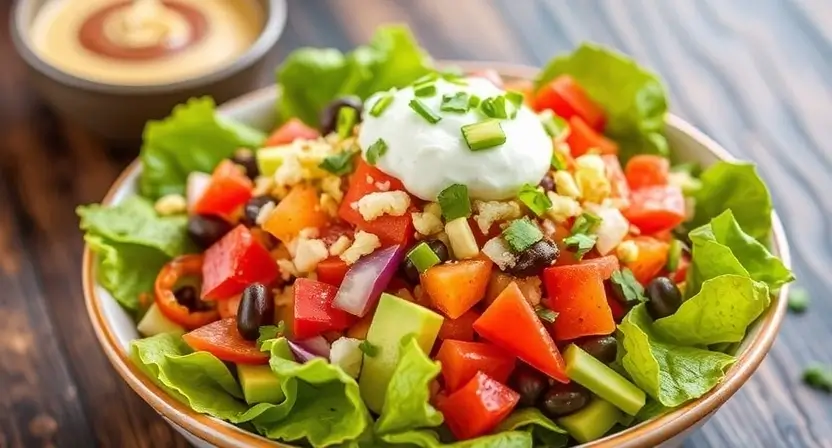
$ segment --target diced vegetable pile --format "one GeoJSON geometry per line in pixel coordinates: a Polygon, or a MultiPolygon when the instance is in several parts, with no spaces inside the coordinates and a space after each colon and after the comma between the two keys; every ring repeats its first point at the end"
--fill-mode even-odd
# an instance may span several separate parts
{"type": "MultiPolygon", "coordinates": [[[[78,209],[87,244],[97,255],[97,279],[136,320],[142,338],[131,343],[132,361],[165,390],[194,409],[277,440],[320,446],[445,446],[563,446],[591,441],[667,412],[708,392],[721,381],[750,325],[769,307],[772,292],[793,279],[792,274],[766,247],[771,231],[771,200],[764,185],[750,164],[719,162],[700,173],[697,166],[671,164],[663,128],[667,106],[662,85],[655,76],[621,55],[589,44],[550,62],[534,83],[506,83],[494,72],[476,73],[508,91],[504,96],[474,100],[463,94],[445,97],[439,110],[431,110],[415,97],[409,107],[430,124],[447,114],[481,110],[487,120],[460,130],[471,151],[488,151],[506,141],[498,120],[510,120],[522,103],[537,113],[555,148],[550,169],[538,185],[525,185],[508,201],[471,199],[466,185],[450,183],[434,202],[421,200],[375,165],[389,150],[382,139],[361,154],[356,141],[365,100],[373,93],[413,85],[417,97],[432,97],[438,76],[464,83],[466,78],[438,72],[405,28],[381,28],[371,44],[346,55],[331,49],[300,49],[290,55],[279,70],[281,124],[269,135],[218,115],[210,99],[195,99],[176,108],[168,119],[148,124],[141,153],[140,195],[111,206],[90,205],[78,209]]],[[[383,115],[392,97],[383,95],[366,110],[375,117],[383,115]]]]}

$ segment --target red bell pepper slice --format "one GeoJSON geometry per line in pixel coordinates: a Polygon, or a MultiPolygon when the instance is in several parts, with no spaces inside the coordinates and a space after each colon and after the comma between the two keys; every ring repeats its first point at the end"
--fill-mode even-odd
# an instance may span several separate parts
{"type": "Polygon", "coordinates": [[[601,271],[595,263],[583,263],[574,265],[550,267],[544,270],[543,277],[544,283],[548,297],[543,303],[548,307],[559,314],[552,325],[553,335],[556,341],[572,340],[580,337],[611,334],[615,329],[615,322],[608,304],[601,271]]]}
{"type": "Polygon", "coordinates": [[[611,190],[610,197],[612,198],[629,200],[630,192],[630,188],[626,177],[619,161],[617,155],[608,154],[600,156],[604,162],[605,166],[606,175],[610,182],[611,186],[611,190]]]}
{"type": "Polygon", "coordinates": [[[236,318],[226,318],[201,327],[185,334],[181,337],[187,344],[196,351],[207,351],[223,361],[244,364],[267,364],[269,360],[269,354],[258,349],[255,342],[245,340],[238,332],[236,318]]]}
{"type": "Polygon", "coordinates": [[[202,254],[190,254],[177,257],[165,264],[158,274],[154,284],[155,301],[160,310],[166,317],[189,330],[197,328],[219,319],[219,312],[214,308],[202,311],[193,311],[178,302],[174,292],[177,282],[184,277],[198,277],[202,275],[203,259],[202,254]]]}
{"type": "Polygon", "coordinates": [[[365,195],[385,190],[379,186],[383,186],[390,191],[398,190],[406,191],[400,181],[384,173],[367,163],[362,159],[358,158],[357,168],[351,177],[348,190],[340,206],[338,213],[340,218],[362,230],[377,235],[384,245],[406,244],[413,236],[413,228],[411,214],[407,213],[401,216],[384,215],[370,221],[365,220],[361,215],[352,205],[365,195]]]}
{"type": "Polygon", "coordinates": [[[320,262],[319,262],[316,269],[317,277],[319,281],[336,287],[340,286],[349,268],[349,266],[342,260],[338,257],[330,257],[320,262]]]}
{"type": "Polygon", "coordinates": [[[221,300],[230,298],[241,293],[250,283],[259,282],[268,285],[277,277],[279,272],[275,262],[271,257],[268,251],[255,239],[250,230],[243,225],[239,225],[220,240],[205,251],[205,258],[202,270],[203,276],[202,297],[211,300],[221,300]]]}
{"type": "Polygon", "coordinates": [[[595,150],[602,155],[614,155],[618,153],[618,147],[615,142],[605,137],[593,129],[581,118],[576,115],[569,119],[570,131],[566,139],[571,155],[576,158],[587,153],[591,150],[595,150]]]}
{"type": "Polygon", "coordinates": [[[321,282],[304,278],[298,278],[293,286],[294,301],[293,337],[300,339],[307,339],[321,334],[328,331],[339,331],[351,326],[355,319],[349,314],[332,306],[333,301],[338,291],[337,287],[321,282]]]}
{"type": "Polygon", "coordinates": [[[611,277],[612,273],[620,268],[620,264],[618,258],[613,255],[609,255],[596,258],[582,260],[580,264],[585,265],[591,265],[597,268],[602,280],[605,280],[611,277]]]}
{"type": "Polygon", "coordinates": [[[575,116],[579,117],[593,129],[599,132],[603,131],[605,123],[605,111],[593,101],[573,78],[567,75],[561,75],[540,89],[535,95],[535,110],[540,111],[550,108],[555,114],[568,120],[575,116]]]}
{"type": "Polygon", "coordinates": [[[292,118],[276,130],[268,137],[264,143],[264,147],[274,146],[278,146],[290,143],[297,139],[309,140],[318,138],[320,134],[317,130],[310,127],[305,124],[300,120],[296,118],[292,118]]]}
{"type": "Polygon", "coordinates": [[[630,203],[629,207],[623,210],[624,217],[632,224],[639,228],[642,234],[651,234],[673,229],[685,220],[685,201],[680,187],[671,185],[642,188],[631,192],[630,203]]]}
{"type": "Polygon", "coordinates": [[[474,341],[474,336],[473,323],[480,317],[479,313],[473,309],[464,313],[463,315],[456,319],[445,318],[439,331],[437,338],[441,340],[450,339],[464,341],[474,341]]]}
{"type": "Polygon", "coordinates": [[[473,325],[476,332],[487,340],[504,349],[538,370],[558,381],[564,383],[570,382],[565,372],[565,364],[557,347],[530,304],[525,298],[516,283],[511,283],[500,294],[473,325]]]}
{"type": "Polygon", "coordinates": [[[465,260],[450,264],[435,265],[424,272],[421,276],[421,285],[430,298],[433,306],[451,319],[457,319],[483,299],[490,279],[492,264],[490,259],[479,259],[465,260]]]}
{"type": "Polygon", "coordinates": [[[462,440],[473,438],[489,432],[508,416],[519,401],[519,394],[508,387],[485,374],[480,372],[462,388],[446,397],[436,400],[437,409],[441,411],[444,416],[445,422],[457,439],[462,440]]]}
{"type": "Polygon", "coordinates": [[[486,343],[451,340],[444,340],[435,359],[441,363],[445,389],[449,392],[455,392],[475,377],[478,372],[482,372],[500,383],[506,383],[515,366],[516,358],[512,355],[494,345],[486,343]]]}
{"type": "Polygon", "coordinates": [[[670,163],[668,159],[662,156],[641,154],[634,156],[629,160],[625,168],[625,173],[627,181],[631,189],[635,190],[646,187],[667,185],[670,167],[670,163]]]}
{"type": "Polygon", "coordinates": [[[217,166],[212,174],[210,181],[203,194],[193,205],[193,213],[226,217],[230,215],[238,208],[244,205],[253,196],[253,182],[248,178],[240,167],[230,160],[225,159],[217,166]]]}

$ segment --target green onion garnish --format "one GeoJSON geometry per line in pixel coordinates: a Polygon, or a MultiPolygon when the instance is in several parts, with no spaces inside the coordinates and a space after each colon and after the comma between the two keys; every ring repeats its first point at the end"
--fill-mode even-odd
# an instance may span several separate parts
{"type": "Polygon", "coordinates": [[[436,72],[431,72],[424,75],[413,82],[413,85],[417,85],[430,82],[436,81],[440,76],[440,74],[436,72]]]}
{"type": "Polygon", "coordinates": [[[365,340],[360,343],[358,347],[363,353],[369,357],[373,357],[377,356],[379,351],[379,347],[373,344],[366,340],[365,340]]]}
{"type": "Polygon", "coordinates": [[[370,110],[370,115],[374,117],[379,117],[387,108],[393,102],[394,97],[392,92],[387,92],[380,97],[373,105],[370,110]]]}
{"type": "Polygon", "coordinates": [[[522,93],[514,91],[507,91],[505,96],[509,101],[512,104],[517,108],[520,108],[524,101],[524,96],[522,93]]]}
{"type": "Polygon", "coordinates": [[[564,244],[569,248],[575,251],[575,258],[579,260],[588,252],[593,248],[597,240],[597,235],[590,235],[578,233],[563,239],[564,244]]]}
{"type": "Polygon", "coordinates": [[[491,118],[507,119],[509,116],[506,106],[506,101],[504,96],[498,96],[496,97],[490,97],[482,100],[479,107],[483,114],[491,118]]]}
{"type": "Polygon", "coordinates": [[[366,156],[367,162],[371,165],[375,165],[380,157],[384,155],[387,151],[388,147],[386,143],[383,139],[379,139],[374,143],[367,149],[366,156]]]}
{"type": "Polygon", "coordinates": [[[676,272],[679,266],[685,246],[683,242],[677,239],[672,239],[670,243],[668,253],[668,257],[666,263],[666,270],[671,274],[676,272]]]}
{"type": "Polygon", "coordinates": [[[603,219],[598,216],[588,212],[584,212],[576,218],[571,229],[571,235],[584,234],[592,233],[601,221],[603,219]]]}
{"type": "Polygon", "coordinates": [[[552,111],[547,109],[539,114],[540,121],[549,136],[558,141],[563,141],[568,136],[569,126],[567,122],[562,118],[553,114],[552,111]]]}
{"type": "Polygon", "coordinates": [[[319,168],[338,176],[349,174],[354,170],[353,163],[353,157],[355,152],[347,150],[327,157],[319,164],[319,168]]]}
{"type": "Polygon", "coordinates": [[[429,109],[421,100],[414,98],[409,103],[410,108],[431,124],[435,124],[441,120],[441,116],[438,115],[429,109]]]}
{"type": "Polygon", "coordinates": [[[466,113],[470,107],[470,102],[469,95],[464,92],[457,92],[452,95],[443,95],[442,102],[440,108],[441,111],[451,112],[466,113]]]}
{"type": "Polygon", "coordinates": [[[555,150],[553,153],[551,160],[551,166],[555,171],[566,170],[566,162],[564,157],[559,151],[555,150]]]}
{"type": "Polygon", "coordinates": [[[538,216],[541,216],[549,210],[552,206],[551,200],[541,191],[529,184],[525,184],[518,194],[518,199],[524,204],[533,212],[538,216]]]}
{"type": "Polygon", "coordinates": [[[460,184],[453,184],[439,193],[437,200],[441,208],[442,214],[447,223],[461,217],[468,218],[471,214],[471,206],[467,186],[460,184]]]}
{"type": "Polygon", "coordinates": [[[543,306],[536,306],[535,311],[540,320],[549,323],[554,323],[558,315],[558,313],[550,309],[543,306]]]}
{"type": "Polygon", "coordinates": [[[420,84],[414,86],[414,92],[415,96],[422,97],[428,97],[432,96],[436,94],[436,87],[434,81],[430,81],[420,84]]]}
{"type": "Polygon", "coordinates": [[[470,97],[469,104],[470,108],[475,108],[479,106],[481,102],[481,100],[479,96],[475,95],[471,95],[470,97]]]}
{"type": "Polygon", "coordinates": [[[425,242],[421,242],[408,252],[406,256],[415,267],[419,273],[422,273],[431,267],[437,264],[441,261],[435,252],[425,242]]]}
{"type": "Polygon", "coordinates": [[[483,150],[501,145],[506,142],[506,136],[498,120],[488,120],[470,124],[461,127],[461,131],[466,142],[469,148],[473,151],[483,150]]]}
{"type": "Polygon", "coordinates": [[[526,217],[515,220],[502,232],[502,236],[514,252],[519,253],[523,251],[534,244],[543,239],[543,233],[526,217]]]}
{"type": "Polygon", "coordinates": [[[357,121],[357,110],[351,107],[341,107],[338,112],[337,121],[337,127],[336,127],[339,138],[344,139],[351,135],[357,121]]]}

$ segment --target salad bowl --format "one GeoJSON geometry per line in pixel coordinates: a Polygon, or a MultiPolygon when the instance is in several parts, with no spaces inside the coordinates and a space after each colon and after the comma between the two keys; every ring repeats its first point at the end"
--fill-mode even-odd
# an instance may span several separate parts
{"type": "MultiPolygon", "coordinates": [[[[196,412],[167,394],[130,361],[130,341],[140,337],[131,318],[96,280],[94,255],[88,246],[84,253],[82,272],[86,307],[97,337],[108,359],[124,381],[173,427],[196,446],[243,447],[260,446],[264,447],[287,446],[246,431],[233,425],[196,412]]],[[[751,376],[763,360],[773,343],[785,314],[788,285],[779,289],[768,308],[750,328],[736,351],[737,360],[726,372],[724,379],[706,394],[670,412],[619,432],[580,446],[589,447],[635,447],[676,446],[690,432],[704,424],[751,376]]],[[[666,121],[666,135],[677,159],[684,162],[694,162],[706,167],[720,161],[736,160],[726,150],[681,118],[668,114],[666,121]]],[[[277,87],[268,87],[245,95],[219,107],[221,114],[262,130],[271,130],[275,122],[275,104],[280,93],[277,87]]],[[[539,70],[533,67],[495,63],[450,61],[446,64],[457,66],[469,73],[485,69],[494,69],[506,80],[531,80],[539,70]]],[[[137,160],[120,175],[101,204],[117,204],[136,193],[141,167],[137,160]]],[[[773,212],[771,249],[773,254],[780,257],[786,267],[790,266],[789,249],[780,220],[773,212]]]]}

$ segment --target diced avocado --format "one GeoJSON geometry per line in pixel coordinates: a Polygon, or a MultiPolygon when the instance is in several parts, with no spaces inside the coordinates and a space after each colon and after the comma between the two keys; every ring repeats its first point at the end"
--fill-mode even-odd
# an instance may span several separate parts
{"type": "Polygon", "coordinates": [[[281,403],[285,397],[282,390],[280,381],[268,365],[255,365],[237,364],[237,370],[238,376],[245,400],[248,404],[265,403],[281,403]]]}
{"type": "Polygon", "coordinates": [[[282,164],[286,156],[289,154],[295,153],[295,148],[290,145],[285,146],[279,146],[260,149],[257,153],[257,163],[261,175],[266,176],[272,176],[282,164]]]}
{"type": "Polygon", "coordinates": [[[587,406],[573,414],[557,419],[557,423],[561,426],[575,439],[581,443],[586,443],[597,439],[601,437],[614,427],[621,417],[622,413],[619,409],[610,403],[595,396],[587,406]]]}
{"type": "Polygon", "coordinates": [[[363,366],[359,380],[361,395],[370,410],[380,414],[383,405],[390,379],[398,362],[400,343],[405,336],[412,334],[425,354],[430,352],[443,321],[443,317],[428,309],[386,293],[381,296],[380,301],[371,323],[366,340],[378,349],[374,356],[364,355],[363,366]]]}
{"type": "Polygon", "coordinates": [[[646,394],[635,385],[606,365],[574,344],[570,344],[564,352],[564,358],[566,365],[566,374],[572,380],[583,386],[601,398],[611,403],[629,415],[636,415],[646,402],[646,394]]]}
{"type": "Polygon", "coordinates": [[[155,303],[153,303],[138,324],[137,329],[141,334],[148,337],[164,333],[183,333],[185,332],[184,328],[172,321],[163,314],[155,303]]]}

